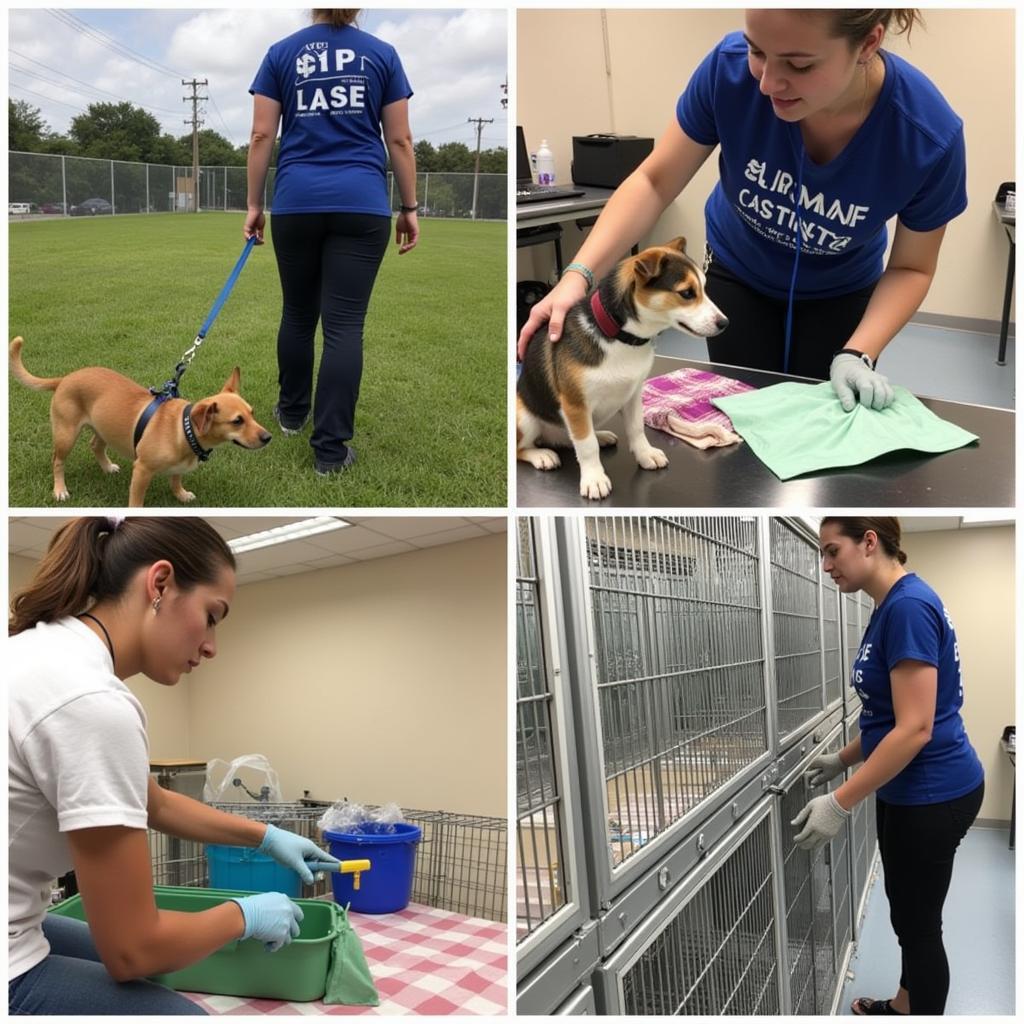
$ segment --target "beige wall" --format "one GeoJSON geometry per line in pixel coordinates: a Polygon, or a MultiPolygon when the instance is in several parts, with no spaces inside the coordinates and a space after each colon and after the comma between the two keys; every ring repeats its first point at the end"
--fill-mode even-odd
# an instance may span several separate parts
{"type": "Polygon", "coordinates": [[[1011,526],[904,534],[903,547],[909,556],[907,566],[929,583],[940,595],[954,623],[961,651],[965,697],[963,715],[967,732],[984,765],[986,774],[986,794],[980,817],[990,819],[1009,820],[1013,779],[1012,768],[998,743],[1004,726],[1015,723],[1015,696],[1014,532],[1011,526]]]}
{"type": "MultiPolygon", "coordinates": [[[[127,681],[147,710],[152,758],[233,758],[246,753],[264,753],[278,773],[286,800],[296,798],[306,789],[324,800],[347,796],[364,803],[396,802],[411,807],[500,816],[507,815],[506,748],[506,537],[501,534],[313,573],[304,573],[240,587],[230,615],[218,630],[218,656],[174,687],[161,687],[140,676],[127,681]]],[[[10,559],[11,591],[29,578],[34,563],[22,558],[10,559]]]]}
{"type": "MultiPolygon", "coordinates": [[[[675,103],[699,61],[726,33],[743,27],[742,11],[590,10],[520,10],[517,15],[518,35],[517,122],[523,125],[531,152],[545,136],[553,148],[559,181],[569,181],[572,135],[611,131],[659,138],[674,116],[675,103]]],[[[924,30],[915,28],[910,46],[902,36],[889,39],[888,47],[909,60],[931,78],[964,121],[967,146],[969,209],[949,225],[933,287],[921,308],[929,313],[1000,320],[1008,247],[990,207],[999,182],[1014,179],[1014,12],[1002,10],[929,10],[924,30]]],[[[717,157],[714,153],[681,197],[670,206],[645,242],[660,242],[684,233],[691,252],[702,253],[704,238],[703,205],[717,178],[717,157]]],[[[554,268],[551,244],[518,250],[517,279],[547,279],[554,268]]],[[[566,224],[562,253],[567,264],[583,238],[572,224],[566,224]]]]}

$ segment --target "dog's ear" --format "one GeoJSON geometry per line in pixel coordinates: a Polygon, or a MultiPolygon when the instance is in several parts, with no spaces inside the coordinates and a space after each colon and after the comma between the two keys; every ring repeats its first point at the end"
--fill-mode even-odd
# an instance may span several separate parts
{"type": "Polygon", "coordinates": [[[236,366],[222,388],[222,392],[238,393],[240,388],[240,368],[236,366]]]}
{"type": "Polygon", "coordinates": [[[190,416],[196,435],[204,435],[213,424],[214,417],[218,410],[218,405],[214,399],[205,399],[193,405],[190,416]]]}
{"type": "Polygon", "coordinates": [[[633,268],[635,277],[638,284],[643,285],[656,278],[660,275],[665,259],[665,254],[657,248],[652,248],[642,252],[634,259],[633,268]]]}
{"type": "Polygon", "coordinates": [[[686,253],[686,240],[684,236],[679,236],[667,243],[667,247],[675,249],[681,253],[686,253]]]}

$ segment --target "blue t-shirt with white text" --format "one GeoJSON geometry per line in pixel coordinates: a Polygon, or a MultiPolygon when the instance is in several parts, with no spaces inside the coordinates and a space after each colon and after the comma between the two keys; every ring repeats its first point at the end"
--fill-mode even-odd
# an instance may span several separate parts
{"type": "Polygon", "coordinates": [[[887,242],[886,221],[895,216],[910,230],[924,232],[941,227],[967,207],[965,147],[962,122],[928,78],[897,55],[879,50],[886,67],[882,89],[868,117],[838,156],[820,166],[805,152],[799,125],[779,119],[748,69],[748,46],[740,31],[726,36],[697,68],[676,105],[677,120],[684,132],[701,145],[720,145],[719,180],[705,206],[707,239],[717,260],[760,293],[779,298],[788,297],[796,250],[795,195],[799,181],[801,242],[795,298],[822,298],[851,292],[873,285],[880,276],[887,242]]]}
{"type": "Polygon", "coordinates": [[[270,46],[249,91],[280,102],[282,109],[281,140],[271,208],[274,213],[349,212],[391,215],[386,179],[386,153],[381,133],[382,108],[413,94],[394,47],[352,26],[338,28],[315,23],[270,46]]]}
{"type": "Polygon", "coordinates": [[[963,703],[960,652],[952,622],[940,598],[928,584],[911,572],[899,578],[872,614],[853,665],[851,683],[863,702],[860,718],[862,752],[866,760],[895,724],[890,673],[899,662],[910,659],[937,667],[936,705],[931,740],[898,775],[877,790],[878,796],[891,804],[914,805],[944,802],[970,793],[982,783],[985,771],[968,738],[960,713],[963,703]]]}

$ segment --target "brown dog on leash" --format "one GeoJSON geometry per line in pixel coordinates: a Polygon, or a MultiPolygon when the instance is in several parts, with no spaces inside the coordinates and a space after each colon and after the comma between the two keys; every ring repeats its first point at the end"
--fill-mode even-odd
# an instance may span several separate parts
{"type": "Polygon", "coordinates": [[[54,392],[50,408],[53,443],[53,496],[60,502],[70,497],[64,481],[64,462],[84,427],[91,427],[94,436],[90,446],[102,470],[111,474],[121,469],[107,457],[107,447],[133,461],[129,507],[141,507],[153,476],[169,474],[172,493],[182,502],[192,501],[196,495],[182,487],[181,476],[205,460],[214,447],[229,441],[248,449],[260,449],[270,442],[272,435],[252,417],[252,407],[239,396],[240,370],[236,366],[219,393],[192,404],[181,398],[169,398],[154,407],[139,438],[135,438],[137,425],[155,399],[147,389],[117,372],[101,367],[87,367],[57,378],[37,378],[26,370],[20,357],[24,339],[17,337],[9,345],[10,372],[20,383],[34,390],[54,392]]]}

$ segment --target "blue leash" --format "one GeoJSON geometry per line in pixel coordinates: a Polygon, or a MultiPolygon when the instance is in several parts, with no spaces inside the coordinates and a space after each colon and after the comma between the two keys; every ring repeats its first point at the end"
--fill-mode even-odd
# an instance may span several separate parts
{"type": "MultiPolygon", "coordinates": [[[[136,449],[146,427],[161,404],[172,398],[178,398],[180,380],[213,323],[223,307],[233,288],[256,241],[254,236],[248,239],[236,264],[217,297],[209,314],[203,323],[190,348],[185,352],[175,368],[174,376],[159,387],[150,387],[149,391],[154,397],[144,410],[136,424],[133,436],[133,447],[136,449]]],[[[190,405],[183,411],[183,421],[186,437],[192,450],[201,461],[208,459],[211,452],[202,448],[196,438],[189,414],[191,409],[190,405]]]]}
{"type": "Polygon", "coordinates": [[[787,307],[785,337],[783,372],[788,374],[789,368],[793,304],[802,238],[802,230],[800,216],[800,205],[802,189],[802,178],[804,163],[804,151],[801,145],[795,197],[796,229],[796,250],[790,284],[787,307]]]}
{"type": "Polygon", "coordinates": [[[190,348],[185,352],[175,368],[174,376],[159,388],[153,387],[149,389],[152,394],[165,398],[178,397],[178,388],[181,378],[193,359],[196,352],[227,300],[239,276],[252,249],[256,243],[256,235],[247,240],[240,256],[227,280],[217,297],[206,319],[200,328],[190,348]]]}

